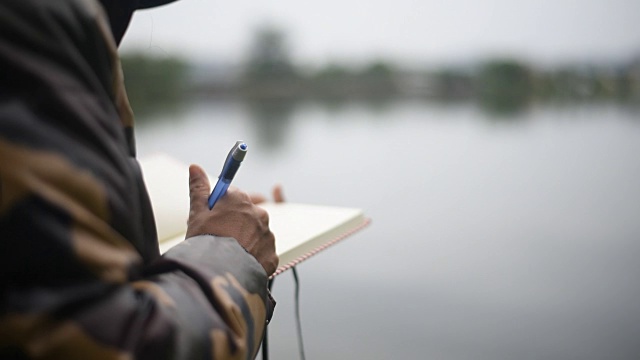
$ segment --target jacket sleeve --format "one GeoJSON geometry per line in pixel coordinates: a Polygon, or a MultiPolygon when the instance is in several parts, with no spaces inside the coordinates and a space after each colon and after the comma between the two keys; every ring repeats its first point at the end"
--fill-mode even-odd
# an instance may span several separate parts
{"type": "Polygon", "coordinates": [[[95,1],[81,0],[36,1],[32,0],[5,0],[0,5],[0,110],[0,358],[69,359],[247,359],[255,357],[265,325],[273,310],[273,303],[267,292],[267,276],[262,267],[232,239],[205,235],[191,238],[161,257],[158,252],[153,220],[142,178],[135,162],[127,124],[117,88],[122,83],[118,76],[113,40],[105,37],[102,14],[95,1]]]}
{"type": "Polygon", "coordinates": [[[140,237],[145,233],[138,228],[144,215],[137,199],[135,178],[128,174],[125,160],[122,170],[95,154],[93,149],[57,130],[51,123],[40,121],[20,111],[20,105],[5,105],[0,116],[0,359],[18,353],[33,358],[69,359],[114,359],[129,358],[152,359],[249,359],[255,357],[267,319],[271,316],[273,303],[267,293],[267,275],[261,265],[233,239],[206,235],[190,238],[161,257],[146,254],[135,245],[150,242],[157,248],[157,240],[140,237]]]}

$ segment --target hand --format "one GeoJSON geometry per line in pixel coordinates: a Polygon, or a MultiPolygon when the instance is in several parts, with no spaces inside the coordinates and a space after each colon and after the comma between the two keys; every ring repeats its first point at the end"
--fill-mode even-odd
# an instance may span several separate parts
{"type": "Polygon", "coordinates": [[[262,265],[268,275],[273,274],[278,266],[278,257],[275,251],[275,238],[269,227],[269,220],[267,212],[254,204],[250,196],[234,187],[230,187],[224,196],[219,199],[213,209],[209,210],[208,203],[208,197],[211,191],[208,179],[204,171],[198,166],[192,165],[189,169],[190,210],[186,237],[207,234],[214,234],[219,236],[232,237],[262,265]]]}
{"type": "MultiPolygon", "coordinates": [[[[285,202],[283,194],[282,187],[279,185],[275,185],[272,190],[272,196],[273,198],[275,203],[280,203],[285,202]]],[[[258,204],[262,203],[266,201],[266,199],[263,195],[259,194],[251,194],[250,196],[251,200],[254,204],[258,204]]]]}

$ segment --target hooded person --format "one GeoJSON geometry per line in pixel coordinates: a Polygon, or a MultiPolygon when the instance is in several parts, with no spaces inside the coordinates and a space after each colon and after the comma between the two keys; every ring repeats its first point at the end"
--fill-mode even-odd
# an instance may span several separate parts
{"type": "Polygon", "coordinates": [[[187,240],[160,257],[154,218],[135,153],[132,113],[125,92],[116,48],[135,9],[165,4],[171,1],[100,0],[2,0],[0,8],[0,358],[37,359],[254,359],[275,304],[267,291],[267,277],[274,272],[278,261],[266,213],[251,203],[246,193],[232,188],[210,212],[206,204],[210,187],[204,171],[195,165],[190,168],[190,208],[187,240]]]}

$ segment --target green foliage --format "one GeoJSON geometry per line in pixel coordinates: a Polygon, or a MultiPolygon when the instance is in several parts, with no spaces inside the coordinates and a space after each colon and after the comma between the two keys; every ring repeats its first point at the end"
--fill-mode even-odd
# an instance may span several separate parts
{"type": "Polygon", "coordinates": [[[389,78],[393,76],[394,72],[396,72],[392,65],[384,61],[379,60],[372,62],[366,66],[362,72],[362,75],[367,77],[384,78],[389,78]]]}
{"type": "Polygon", "coordinates": [[[403,97],[443,100],[464,100],[477,101],[487,110],[501,113],[518,111],[534,100],[548,100],[572,101],[586,99],[614,99],[640,102],[640,60],[624,65],[587,66],[576,64],[551,70],[540,71],[514,59],[494,59],[479,66],[445,67],[428,72],[424,70],[409,70],[396,67],[389,61],[375,59],[361,66],[349,66],[339,63],[329,63],[312,75],[300,70],[292,59],[285,32],[274,26],[263,26],[255,32],[241,76],[236,78],[203,77],[192,83],[187,82],[188,65],[177,57],[156,57],[138,53],[122,55],[122,60],[129,97],[136,112],[154,110],[174,104],[189,90],[210,96],[238,96],[254,100],[279,100],[321,99],[335,103],[354,99],[378,101],[403,97]]]}
{"type": "Polygon", "coordinates": [[[312,77],[319,80],[341,80],[350,79],[354,81],[365,78],[370,79],[391,79],[398,71],[388,62],[377,60],[358,68],[353,68],[337,63],[330,63],[316,72],[316,74],[312,77]]]}
{"type": "Polygon", "coordinates": [[[274,27],[266,26],[257,30],[254,36],[253,42],[249,51],[249,55],[247,67],[245,73],[246,80],[250,82],[275,80],[282,79],[293,78],[297,76],[294,66],[291,60],[288,47],[286,43],[286,36],[283,31],[274,27]]]}
{"type": "Polygon", "coordinates": [[[482,66],[477,77],[476,87],[481,103],[486,107],[499,112],[509,112],[517,110],[523,107],[531,98],[533,94],[533,84],[531,70],[525,65],[514,60],[498,60],[489,62],[482,66]]]}
{"type": "Polygon", "coordinates": [[[345,66],[335,63],[330,63],[324,67],[317,72],[314,77],[319,80],[327,80],[344,78],[349,77],[353,75],[351,71],[345,66]]]}
{"type": "Polygon", "coordinates": [[[538,75],[536,90],[536,94],[542,98],[549,99],[551,98],[563,100],[584,99],[610,99],[627,100],[633,96],[633,89],[634,83],[633,76],[631,72],[605,70],[593,68],[576,68],[569,67],[546,73],[538,75]]]}
{"type": "Polygon", "coordinates": [[[181,98],[187,86],[187,80],[186,78],[188,67],[187,63],[180,59],[175,57],[156,57],[142,53],[122,54],[121,59],[125,80],[128,95],[133,108],[137,111],[145,111],[155,107],[159,107],[166,103],[174,102],[181,98]]]}
{"type": "Polygon", "coordinates": [[[473,77],[469,74],[463,71],[450,68],[448,68],[432,73],[432,78],[434,86],[434,91],[439,99],[446,100],[450,100],[463,99],[472,96],[474,90],[473,77]]]}

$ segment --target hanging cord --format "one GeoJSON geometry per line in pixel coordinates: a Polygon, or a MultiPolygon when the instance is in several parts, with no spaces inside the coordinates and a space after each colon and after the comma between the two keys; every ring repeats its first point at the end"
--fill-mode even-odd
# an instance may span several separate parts
{"type": "MultiPolygon", "coordinates": [[[[298,340],[299,351],[301,360],[305,360],[305,356],[303,340],[301,322],[299,302],[299,291],[300,293],[299,279],[296,268],[295,266],[291,268],[293,274],[295,285],[295,293],[294,297],[295,303],[295,311],[296,321],[298,340]]],[[[268,360],[269,357],[268,352],[268,326],[266,326],[264,332],[264,336],[262,342],[262,360],[268,360]]],[[[268,288],[270,292],[273,285],[274,279],[272,278],[268,283],[268,288]]]]}
{"type": "MultiPolygon", "coordinates": [[[[265,325],[263,341],[262,342],[262,349],[261,347],[262,353],[262,359],[264,360],[268,360],[268,325],[269,324],[265,325]]],[[[268,281],[268,282],[267,286],[270,293],[273,286],[274,280],[276,279],[272,278],[268,281]]]]}
{"type": "Polygon", "coordinates": [[[300,356],[300,360],[305,360],[305,356],[303,340],[301,322],[299,302],[299,292],[300,288],[299,284],[299,280],[296,267],[295,266],[290,269],[292,269],[293,275],[295,282],[295,309],[296,321],[298,337],[298,341],[300,356]]]}

